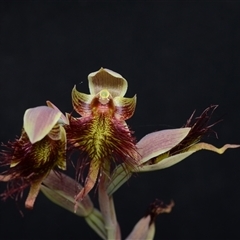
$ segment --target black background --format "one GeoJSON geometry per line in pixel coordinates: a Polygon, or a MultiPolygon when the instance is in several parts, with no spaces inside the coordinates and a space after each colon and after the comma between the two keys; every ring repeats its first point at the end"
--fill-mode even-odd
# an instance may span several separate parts
{"type": "MultiPolygon", "coordinates": [[[[53,1],[1,1],[0,64],[0,100],[1,122],[0,140],[5,142],[20,134],[23,112],[28,108],[46,104],[44,100],[50,100],[64,112],[72,112],[70,92],[75,83],[79,91],[88,92],[87,75],[101,67],[109,68],[121,74],[128,80],[129,86],[126,96],[130,97],[137,93],[138,99],[135,115],[128,122],[138,139],[150,132],[168,128],[181,127],[196,108],[198,115],[211,104],[220,104],[212,121],[223,117],[224,121],[213,128],[220,139],[215,139],[214,134],[205,140],[220,147],[226,143],[240,143],[240,112],[239,108],[240,100],[239,86],[240,82],[240,5],[238,1],[191,2],[187,1],[181,2],[172,1],[136,2],[53,1]]],[[[223,156],[208,152],[199,152],[182,162],[168,169],[150,173],[143,173],[133,178],[115,194],[116,211],[122,230],[123,238],[127,236],[136,222],[142,217],[149,204],[156,198],[162,199],[167,202],[174,198],[176,205],[170,214],[160,215],[157,219],[156,239],[233,239],[240,238],[239,230],[240,210],[240,192],[239,188],[240,150],[228,150],[223,156]]],[[[82,219],[53,204],[40,193],[33,211],[24,210],[24,218],[21,217],[13,200],[0,203],[0,239],[99,239],[82,219]]],[[[5,188],[5,183],[0,183],[1,193],[5,188]]]]}

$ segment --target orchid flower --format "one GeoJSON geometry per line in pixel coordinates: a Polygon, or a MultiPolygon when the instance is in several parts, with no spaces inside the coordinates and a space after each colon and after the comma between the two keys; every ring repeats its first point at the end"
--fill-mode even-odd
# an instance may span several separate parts
{"type": "Polygon", "coordinates": [[[68,123],[67,118],[61,113],[57,107],[50,102],[46,102],[48,106],[42,106],[28,109],[25,112],[23,120],[23,130],[20,138],[8,143],[5,151],[1,153],[1,166],[9,166],[9,168],[0,175],[0,181],[8,182],[8,190],[1,196],[4,198],[15,196],[17,198],[22,195],[22,190],[29,186],[31,187],[25,203],[25,207],[30,209],[33,208],[34,203],[40,189],[41,183],[51,170],[57,167],[64,170],[66,169],[66,132],[62,125],[68,123]]]}
{"type": "Polygon", "coordinates": [[[70,150],[79,150],[80,154],[77,166],[77,173],[78,179],[83,176],[84,169],[88,166],[88,173],[84,183],[84,187],[76,196],[76,201],[81,200],[89,193],[96,183],[100,181],[103,175],[110,179],[108,190],[110,195],[120,187],[123,183],[127,181],[133,172],[152,171],[169,167],[179,162],[199,150],[204,149],[214,151],[221,154],[228,148],[235,148],[240,146],[227,144],[222,148],[217,148],[209,144],[200,142],[202,136],[210,132],[212,125],[208,125],[209,120],[211,115],[217,106],[213,105],[208,108],[194,121],[192,116],[182,128],[164,130],[148,134],[136,143],[134,138],[125,121],[133,115],[136,103],[136,95],[132,98],[125,98],[124,96],[127,90],[127,81],[119,74],[110,70],[102,68],[98,71],[88,75],[90,95],[78,92],[75,86],[72,91],[72,101],[75,111],[82,116],[78,119],[68,114],[69,124],[66,128],[68,141],[70,150]]]}
{"type": "Polygon", "coordinates": [[[110,176],[110,171],[115,165],[124,163],[125,171],[129,172],[137,166],[137,156],[135,140],[125,121],[133,115],[136,103],[136,95],[132,98],[124,98],[127,88],[127,81],[121,75],[110,70],[102,68],[98,71],[88,75],[90,94],[86,94],[78,92],[75,86],[72,91],[72,101],[75,111],[83,117],[75,118],[69,115],[69,126],[66,128],[68,141],[71,149],[76,149],[80,151],[79,166],[78,170],[81,177],[83,168],[89,164],[88,174],[83,188],[76,197],[76,201],[81,200],[87,195],[94,186],[98,178],[103,175],[110,176]]]}

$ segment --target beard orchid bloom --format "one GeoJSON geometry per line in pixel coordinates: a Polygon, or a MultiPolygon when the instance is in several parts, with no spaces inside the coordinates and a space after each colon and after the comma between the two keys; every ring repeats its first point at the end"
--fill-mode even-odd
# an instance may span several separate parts
{"type": "Polygon", "coordinates": [[[99,176],[100,181],[103,174],[109,177],[111,170],[115,165],[124,163],[125,171],[128,172],[137,166],[137,162],[135,140],[125,121],[133,115],[136,104],[136,95],[132,98],[125,98],[124,96],[127,90],[127,81],[121,75],[110,70],[101,68],[99,71],[91,73],[88,77],[89,83],[90,94],[81,93],[74,87],[72,91],[72,101],[74,110],[83,117],[75,118],[69,115],[69,126],[66,127],[68,141],[71,149],[76,149],[80,150],[81,154],[78,166],[79,175],[82,175],[82,170],[85,166],[89,166],[88,173],[86,178],[84,187],[76,197],[76,200],[82,200],[94,186],[99,176]]]}
{"type": "Polygon", "coordinates": [[[30,190],[25,203],[25,207],[30,209],[33,208],[34,203],[40,189],[41,184],[44,178],[48,175],[50,171],[56,167],[65,170],[66,168],[66,142],[67,144],[65,128],[61,125],[69,123],[67,119],[59,110],[59,109],[50,102],[47,102],[48,106],[41,106],[29,109],[25,111],[23,122],[23,129],[20,138],[8,143],[6,146],[6,150],[1,153],[1,166],[8,166],[9,168],[0,174],[0,181],[8,182],[8,188],[6,192],[2,194],[3,198],[11,197],[15,196],[17,198],[22,195],[23,190],[30,185],[30,190]]]}

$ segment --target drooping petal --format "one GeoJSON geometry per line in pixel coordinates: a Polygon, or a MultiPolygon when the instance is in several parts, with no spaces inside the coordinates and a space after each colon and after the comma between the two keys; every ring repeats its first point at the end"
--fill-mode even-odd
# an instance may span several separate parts
{"type": "Polygon", "coordinates": [[[136,94],[133,98],[117,97],[114,98],[114,104],[116,108],[116,113],[115,111],[116,117],[121,119],[126,120],[132,117],[134,113],[136,105],[136,94]]]}
{"type": "Polygon", "coordinates": [[[128,85],[126,80],[119,74],[115,72],[108,69],[101,68],[101,69],[88,75],[89,84],[90,94],[95,95],[99,93],[102,89],[107,89],[110,93],[113,98],[117,97],[118,96],[124,96],[127,90],[128,85]]]}
{"type": "Polygon", "coordinates": [[[77,91],[76,86],[76,84],[72,90],[72,103],[75,111],[82,116],[85,117],[91,114],[92,110],[90,105],[95,96],[83,93],[77,91]]]}
{"type": "Polygon", "coordinates": [[[24,122],[23,126],[28,136],[31,143],[33,144],[42,139],[48,134],[60,118],[62,114],[59,110],[50,108],[50,107],[45,106],[41,106],[39,107],[33,108],[26,110],[25,114],[24,115],[24,122]]]}
{"type": "Polygon", "coordinates": [[[33,209],[34,204],[40,190],[42,180],[44,177],[38,181],[31,184],[29,193],[28,194],[27,198],[25,202],[25,207],[28,209],[33,209]]]}
{"type": "MultiPolygon", "coordinates": [[[[80,200],[81,202],[88,193],[89,193],[96,183],[100,168],[100,164],[101,164],[97,159],[93,159],[90,163],[89,171],[85,182],[84,188],[80,190],[80,191],[75,198],[76,202],[76,203],[80,200]]],[[[77,207],[77,203],[75,206],[75,210],[76,212],[78,205],[77,207]]]]}
{"type": "Polygon", "coordinates": [[[207,143],[201,142],[191,147],[185,152],[184,152],[174,155],[167,157],[154,164],[148,165],[143,165],[140,169],[139,167],[138,172],[154,171],[170,167],[178,163],[191,155],[197,151],[202,150],[207,150],[215,152],[219,154],[223,154],[227,149],[232,148],[239,148],[240,146],[240,145],[228,144],[225,145],[221,148],[216,148],[216,147],[212,145],[207,143]]]}
{"type": "Polygon", "coordinates": [[[137,144],[138,151],[141,156],[140,165],[146,162],[150,159],[155,157],[168,151],[182,141],[188,134],[191,128],[181,128],[179,129],[175,129],[158,131],[158,132],[151,133],[142,138],[137,144]]]}
{"type": "MultiPolygon", "coordinates": [[[[55,172],[51,171],[49,175],[43,180],[43,185],[41,186],[41,190],[51,201],[73,213],[74,207],[74,206],[76,202],[74,197],[79,190],[83,189],[83,187],[77,182],[71,178],[64,174],[60,173],[56,174],[55,172]]],[[[93,209],[93,205],[89,196],[86,196],[82,201],[77,203],[78,207],[76,213],[79,216],[85,217],[89,215],[93,209]]]]}

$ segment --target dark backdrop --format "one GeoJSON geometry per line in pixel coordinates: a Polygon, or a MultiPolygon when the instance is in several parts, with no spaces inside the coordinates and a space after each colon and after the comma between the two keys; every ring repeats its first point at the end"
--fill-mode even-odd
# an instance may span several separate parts
{"type": "MultiPolygon", "coordinates": [[[[224,121],[213,128],[218,133],[219,139],[215,139],[214,135],[205,140],[220,147],[225,143],[240,143],[240,131],[239,127],[240,115],[239,105],[240,101],[239,85],[240,69],[240,6],[238,1],[191,2],[161,1],[149,2],[131,2],[57,1],[1,1],[0,66],[0,100],[1,120],[0,140],[5,142],[19,134],[22,126],[22,116],[27,108],[45,104],[45,100],[51,100],[63,111],[72,112],[70,92],[75,83],[79,91],[88,92],[87,75],[103,66],[120,73],[128,80],[129,86],[127,96],[130,97],[137,93],[138,97],[137,109],[133,118],[127,122],[135,132],[137,139],[152,131],[182,126],[196,108],[198,114],[211,104],[220,104],[212,121],[223,117],[224,121]]],[[[150,202],[157,198],[167,201],[173,198],[176,204],[171,214],[161,215],[157,218],[156,224],[157,228],[156,239],[232,239],[240,238],[239,230],[240,210],[240,192],[239,188],[240,150],[228,150],[223,156],[208,152],[200,152],[171,168],[156,172],[139,174],[115,194],[116,210],[122,229],[122,234],[125,238],[136,222],[142,217],[150,202]]],[[[83,220],[49,202],[41,193],[32,212],[24,210],[25,218],[21,217],[13,200],[0,203],[0,239],[98,239],[83,220]]],[[[5,184],[1,183],[1,193],[5,188],[5,184]]]]}

